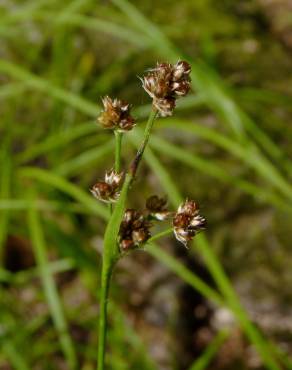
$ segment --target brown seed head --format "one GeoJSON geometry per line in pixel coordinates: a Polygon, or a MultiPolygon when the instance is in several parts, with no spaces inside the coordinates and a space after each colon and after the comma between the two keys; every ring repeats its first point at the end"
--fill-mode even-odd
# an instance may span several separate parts
{"type": "Polygon", "coordinates": [[[96,198],[107,203],[114,202],[117,200],[120,194],[120,190],[122,183],[124,175],[123,173],[118,173],[113,170],[105,173],[105,180],[103,181],[98,182],[94,185],[90,191],[96,198]]]}
{"type": "Polygon", "coordinates": [[[153,100],[154,107],[160,112],[161,116],[171,116],[175,106],[176,99],[181,96],[185,96],[190,90],[190,76],[189,76],[191,69],[190,65],[184,61],[179,61],[173,65],[169,63],[158,63],[155,68],[150,70],[146,76],[142,80],[143,87],[153,100]]]}
{"type": "Polygon", "coordinates": [[[151,216],[160,221],[162,221],[166,219],[171,216],[171,211],[170,213],[167,209],[167,199],[165,198],[160,198],[156,195],[152,195],[154,196],[149,197],[146,202],[146,208],[149,212],[151,216]]]}
{"type": "Polygon", "coordinates": [[[104,108],[97,120],[101,124],[103,128],[108,129],[115,129],[121,132],[129,131],[135,126],[135,122],[134,118],[130,114],[130,105],[127,103],[117,99],[112,100],[110,97],[106,96],[102,100],[104,108]]]}
{"type": "Polygon", "coordinates": [[[186,246],[187,246],[188,242],[192,240],[195,235],[201,230],[205,229],[206,223],[205,218],[199,215],[199,210],[197,205],[194,201],[190,200],[186,200],[185,202],[179,206],[178,210],[173,219],[173,223],[174,231],[176,238],[186,246]]]}
{"type": "Polygon", "coordinates": [[[141,213],[135,210],[131,209],[126,209],[123,220],[120,226],[119,237],[119,242],[121,251],[127,251],[135,248],[146,242],[151,236],[150,231],[151,224],[147,221],[141,213]]]}

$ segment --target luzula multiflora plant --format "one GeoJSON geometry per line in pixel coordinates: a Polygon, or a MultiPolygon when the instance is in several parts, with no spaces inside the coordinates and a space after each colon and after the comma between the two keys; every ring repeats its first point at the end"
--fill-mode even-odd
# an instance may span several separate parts
{"type": "Polygon", "coordinates": [[[152,127],[156,118],[160,116],[164,117],[172,115],[175,107],[177,98],[185,96],[190,91],[190,65],[184,61],[179,61],[175,64],[165,63],[159,63],[141,79],[144,90],[152,97],[152,109],[146,126],[142,143],[127,171],[121,171],[121,151],[123,134],[133,129],[136,123],[130,112],[130,105],[126,102],[106,96],[103,100],[103,109],[97,121],[103,128],[113,130],[116,140],[115,161],[114,168],[106,172],[104,180],[96,183],[91,190],[92,194],[99,200],[110,204],[110,218],[105,231],[102,262],[100,301],[98,350],[98,370],[105,370],[105,346],[107,326],[107,306],[109,286],[113,268],[120,258],[131,251],[142,247],[151,237],[151,228],[155,222],[170,220],[175,237],[186,246],[199,231],[205,228],[206,221],[199,213],[198,204],[192,200],[187,200],[181,204],[176,212],[172,212],[167,209],[167,200],[154,195],[148,198],[145,204],[145,209],[141,211],[125,208],[129,192],[150,137],[152,127]]]}

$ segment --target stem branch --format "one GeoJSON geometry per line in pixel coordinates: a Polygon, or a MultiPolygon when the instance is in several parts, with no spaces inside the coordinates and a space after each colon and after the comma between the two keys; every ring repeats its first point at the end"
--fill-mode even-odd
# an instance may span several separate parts
{"type": "Polygon", "coordinates": [[[98,365],[97,370],[104,370],[105,366],[105,346],[106,342],[107,322],[107,308],[109,289],[112,270],[111,268],[108,268],[108,264],[105,263],[105,257],[103,257],[102,271],[101,276],[100,302],[99,311],[99,326],[98,349],[98,365]]]}
{"type": "Polygon", "coordinates": [[[115,170],[116,172],[120,172],[121,166],[121,150],[122,140],[123,134],[120,132],[116,131],[114,132],[115,136],[115,170]]]}
{"type": "Polygon", "coordinates": [[[153,125],[158,112],[157,110],[153,108],[149,116],[149,117],[144,133],[144,138],[142,144],[138,150],[136,155],[130,167],[129,171],[131,175],[133,180],[136,174],[139,164],[141,161],[143,154],[148,143],[153,125]]]}

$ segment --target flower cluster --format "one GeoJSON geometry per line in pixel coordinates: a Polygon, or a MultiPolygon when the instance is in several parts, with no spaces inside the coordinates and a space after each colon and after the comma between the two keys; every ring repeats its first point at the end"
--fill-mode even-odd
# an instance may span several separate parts
{"type": "Polygon", "coordinates": [[[175,106],[177,97],[185,96],[190,91],[190,78],[191,66],[185,61],[179,61],[173,65],[169,63],[158,63],[156,68],[150,70],[148,74],[142,78],[143,87],[153,100],[154,107],[160,112],[161,116],[171,116],[175,106]]]}
{"type": "MultiPolygon", "coordinates": [[[[154,221],[163,221],[172,217],[173,228],[176,238],[186,246],[199,231],[205,228],[206,222],[204,218],[199,215],[199,210],[197,204],[191,200],[187,200],[179,206],[177,212],[170,212],[167,208],[167,202],[166,198],[161,198],[154,194],[146,200],[146,208],[142,212],[132,209],[127,209],[124,214],[120,227],[118,241],[122,253],[136,248],[140,246],[150,238],[150,229],[154,221]]],[[[149,70],[147,74],[141,79],[143,87],[153,100],[153,107],[158,111],[161,116],[171,116],[175,107],[177,98],[187,95],[190,89],[190,78],[191,66],[185,61],[179,61],[175,64],[165,63],[157,63],[156,67],[149,70]]],[[[115,130],[122,133],[131,130],[135,125],[135,121],[130,112],[130,105],[126,102],[106,96],[102,100],[104,108],[97,120],[103,128],[115,130]]],[[[98,199],[107,203],[114,202],[119,198],[124,176],[124,174],[112,170],[106,173],[104,181],[97,182],[91,189],[92,194],[98,199]]],[[[129,172],[134,177],[135,171],[144,151],[149,135],[148,135],[137,153],[129,172]]]]}
{"type": "Polygon", "coordinates": [[[96,198],[104,202],[108,203],[117,201],[118,198],[120,194],[120,190],[124,176],[123,173],[118,173],[113,170],[108,171],[110,172],[106,172],[104,181],[97,182],[92,188],[90,191],[94,196],[96,198]]]}
{"type": "Polygon", "coordinates": [[[112,100],[110,97],[106,96],[102,100],[104,108],[97,120],[101,124],[103,128],[108,129],[115,129],[120,132],[125,132],[131,130],[135,126],[135,122],[134,118],[130,114],[130,104],[120,100],[116,99],[112,100]]]}
{"type": "Polygon", "coordinates": [[[131,209],[126,209],[122,222],[120,226],[119,237],[119,243],[121,251],[125,252],[133,249],[139,246],[144,243],[151,237],[150,230],[151,225],[145,216],[141,213],[135,210],[131,209]]]}
{"type": "Polygon", "coordinates": [[[186,200],[184,203],[179,206],[178,210],[173,219],[173,223],[174,231],[176,238],[186,246],[189,241],[191,241],[194,236],[201,230],[205,228],[206,222],[205,218],[199,215],[199,210],[197,205],[194,201],[190,200],[186,200]]]}
{"type": "Polygon", "coordinates": [[[149,197],[146,202],[146,208],[149,213],[149,217],[150,216],[155,219],[160,221],[164,221],[165,220],[171,216],[171,212],[168,211],[166,206],[167,204],[167,199],[165,198],[160,198],[156,195],[152,195],[154,196],[149,197]]]}

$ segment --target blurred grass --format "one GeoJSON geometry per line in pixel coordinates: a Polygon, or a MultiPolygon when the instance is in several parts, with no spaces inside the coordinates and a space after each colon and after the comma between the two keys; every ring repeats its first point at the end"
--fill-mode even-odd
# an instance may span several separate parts
{"type": "MultiPolygon", "coordinates": [[[[196,94],[180,101],[176,112],[184,117],[157,121],[157,132],[151,141],[152,150],[148,150],[145,159],[175,206],[181,199],[179,178],[175,183],[168,171],[168,162],[161,159],[170,159],[181,166],[195,171],[194,182],[201,173],[213,183],[228,183],[231,189],[239,189],[255,198],[255,207],[258,201],[281,211],[290,218],[292,196],[291,183],[286,174],[291,174],[291,160],[281,145],[243,110],[237,102],[248,101],[259,107],[261,103],[274,104],[290,109],[291,98],[263,89],[231,89],[205,61],[197,59],[188,45],[181,45],[182,51],[153,23],[131,3],[124,0],[114,0],[115,8],[110,4],[97,4],[92,1],[66,1],[62,3],[46,0],[38,1],[16,2],[16,9],[1,12],[0,33],[9,52],[1,50],[0,70],[1,74],[0,98],[2,102],[1,111],[9,123],[0,127],[12,135],[12,147],[4,140],[1,146],[0,211],[0,246],[4,245],[7,237],[11,232],[26,236],[27,230],[22,221],[22,210],[30,213],[29,229],[40,258],[42,277],[46,282],[49,304],[57,313],[58,330],[66,326],[64,315],[60,311],[60,304],[52,274],[77,268],[78,272],[88,271],[92,292],[96,292],[98,261],[89,262],[81,251],[83,247],[83,228],[88,240],[93,233],[101,233],[100,227],[94,228],[79,221],[79,216],[83,214],[107,221],[108,209],[93,199],[87,191],[94,179],[112,159],[113,143],[106,137],[97,146],[91,138],[96,134],[102,135],[91,118],[95,118],[100,109],[98,100],[105,83],[102,72],[113,59],[125,74],[131,72],[131,77],[117,81],[109,67],[107,87],[114,94],[129,95],[132,87],[134,99],[140,101],[131,83],[134,75],[161,58],[173,61],[187,53],[193,67],[192,79],[196,94]],[[224,154],[225,158],[236,161],[240,172],[232,174],[215,158],[208,158],[199,150],[186,150],[176,141],[181,132],[194,140],[202,140],[224,154]],[[220,123],[214,127],[209,127],[204,123],[193,123],[196,112],[215,113],[220,123]],[[44,256],[45,247],[43,233],[55,242],[58,257],[50,263],[44,256]],[[29,33],[27,27],[31,27],[36,38],[40,29],[44,32],[43,40],[28,47],[24,37],[29,33]],[[61,257],[61,253],[69,254],[70,239],[65,241],[66,227],[75,235],[76,243],[69,259],[61,257]],[[42,197],[33,201],[24,198],[23,189],[26,185],[36,190],[42,197]],[[80,39],[72,41],[76,33],[85,35],[85,47],[80,46],[80,39]],[[92,67],[92,53],[98,54],[97,67],[92,67]],[[44,219],[44,231],[39,223],[39,211],[44,219]],[[170,143],[165,133],[173,133],[174,142],[170,143]],[[107,50],[96,50],[96,43],[105,46],[107,50]],[[53,213],[54,228],[48,220],[53,213]],[[48,57],[47,44],[52,50],[48,57]]],[[[277,369],[268,343],[261,336],[246,316],[220,263],[203,236],[198,238],[196,245],[219,289],[220,294],[171,255],[152,245],[147,249],[151,254],[204,296],[218,304],[228,305],[266,363],[266,368],[277,369]]],[[[119,316],[115,316],[111,345],[116,347],[112,365],[114,369],[127,368],[121,359],[124,350],[122,334],[128,327],[119,316]]],[[[1,281],[14,285],[27,283],[38,273],[34,269],[13,274],[3,268],[0,273],[1,281]]],[[[27,359],[21,357],[12,338],[3,346],[5,354],[15,369],[28,369],[27,359]]],[[[35,356],[50,358],[56,350],[49,334],[35,350],[35,356]]],[[[210,344],[193,368],[207,368],[209,359],[219,348],[210,344]]],[[[131,347],[142,358],[146,351],[134,334],[129,340],[131,347]]],[[[124,163],[132,153],[127,143],[136,143],[139,138],[139,128],[126,143],[124,163]]],[[[64,352],[73,366],[75,360],[67,340],[62,340],[64,352]]],[[[144,119],[149,111],[149,104],[135,108],[135,114],[144,119]]],[[[145,359],[141,368],[154,369],[155,365],[145,359]]],[[[94,352],[94,344],[89,343],[88,353],[94,352]]],[[[167,33],[172,27],[163,26],[167,33]]],[[[287,357],[281,352],[280,359],[287,357]]],[[[31,364],[33,353],[29,356],[31,364]]],[[[95,353],[88,357],[94,359],[95,353]]]]}
{"type": "MultiPolygon", "coordinates": [[[[202,234],[196,236],[194,243],[199,252],[203,257],[207,267],[220,291],[225,298],[225,301],[242,327],[250,341],[252,342],[262,358],[267,368],[276,370],[279,369],[277,363],[270,352],[269,345],[249,319],[236,294],[230,282],[214,252],[212,250],[206,237],[202,234]]],[[[162,178],[164,188],[172,204],[177,207],[184,199],[178,191],[176,196],[172,191],[172,188],[175,187],[174,181],[168,190],[169,177],[165,180],[162,178]]],[[[158,167],[154,167],[153,172],[158,167]]]]}
{"type": "MultiPolygon", "coordinates": [[[[1,148],[1,156],[0,160],[1,168],[0,191],[0,200],[4,198],[10,198],[11,178],[11,167],[10,144],[10,138],[4,138],[3,144],[1,148]]],[[[9,215],[9,208],[1,212],[0,223],[0,262],[2,266],[3,260],[3,250],[7,235],[8,231],[9,215]]]]}
{"type": "Polygon", "coordinates": [[[27,167],[23,167],[20,172],[21,176],[32,178],[51,186],[55,187],[66,193],[80,202],[86,206],[94,214],[99,216],[104,219],[107,219],[108,215],[108,210],[105,206],[98,202],[93,201],[91,196],[82,189],[75,185],[71,183],[62,177],[55,174],[50,171],[44,170],[39,168],[27,167]]]}
{"type": "Polygon", "coordinates": [[[209,365],[213,358],[220,349],[220,348],[225,341],[228,337],[229,333],[226,331],[219,331],[219,332],[211,342],[203,353],[194,363],[189,369],[190,370],[202,370],[208,368],[209,365]]]}
{"type": "MultiPolygon", "coordinates": [[[[65,356],[68,362],[69,368],[73,370],[78,368],[77,363],[77,359],[73,343],[68,330],[68,325],[66,321],[61,302],[59,297],[57,288],[50,270],[48,268],[48,258],[45,243],[43,232],[38,215],[38,211],[32,206],[28,211],[28,226],[31,236],[32,243],[43,286],[44,291],[52,316],[55,325],[58,333],[60,342],[65,356]]],[[[30,201],[34,203],[34,195],[30,195],[30,201]]]]}

